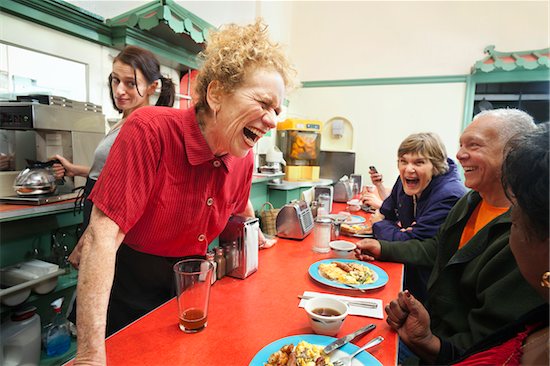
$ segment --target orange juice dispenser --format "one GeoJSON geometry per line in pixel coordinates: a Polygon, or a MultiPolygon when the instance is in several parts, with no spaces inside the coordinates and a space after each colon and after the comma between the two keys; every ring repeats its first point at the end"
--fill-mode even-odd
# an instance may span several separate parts
{"type": "Polygon", "coordinates": [[[321,132],[322,122],[313,120],[307,120],[291,118],[277,124],[277,145],[283,153],[286,163],[285,176],[285,180],[290,181],[318,181],[320,168],[319,165],[319,160],[321,141],[321,132]]]}

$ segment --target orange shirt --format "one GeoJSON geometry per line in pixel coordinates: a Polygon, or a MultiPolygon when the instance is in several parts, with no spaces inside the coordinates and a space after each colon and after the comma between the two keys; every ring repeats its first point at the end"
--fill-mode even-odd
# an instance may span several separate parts
{"type": "Polygon", "coordinates": [[[488,223],[498,216],[506,212],[510,207],[499,207],[493,206],[489,204],[482,200],[475,209],[468,221],[463,231],[459,245],[459,249],[463,247],[474,235],[488,223]]]}

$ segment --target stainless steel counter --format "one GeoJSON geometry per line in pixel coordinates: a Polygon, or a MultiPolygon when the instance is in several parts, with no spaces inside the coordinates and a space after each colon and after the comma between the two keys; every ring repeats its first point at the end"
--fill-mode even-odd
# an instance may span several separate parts
{"type": "Polygon", "coordinates": [[[16,205],[4,204],[0,204],[0,222],[10,221],[20,219],[51,214],[71,210],[74,208],[74,200],[70,200],[62,203],[56,203],[39,206],[16,205]]]}
{"type": "Polygon", "coordinates": [[[268,186],[269,189],[284,190],[292,190],[297,188],[308,187],[312,187],[320,185],[331,185],[334,181],[330,179],[321,179],[318,181],[305,181],[293,182],[282,180],[281,183],[269,183],[268,186]]]}

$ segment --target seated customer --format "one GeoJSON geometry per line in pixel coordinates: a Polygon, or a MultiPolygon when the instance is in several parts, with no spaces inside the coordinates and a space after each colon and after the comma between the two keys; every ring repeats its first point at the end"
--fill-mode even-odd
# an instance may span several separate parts
{"type": "Polygon", "coordinates": [[[472,189],[451,210],[447,218],[433,238],[423,240],[413,239],[407,241],[393,242],[365,239],[359,242],[356,255],[363,260],[378,259],[433,267],[428,284],[428,297],[425,303],[431,317],[431,331],[439,337],[446,338],[458,347],[468,348],[499,328],[515,320],[519,314],[529,311],[542,303],[540,297],[520,274],[508,244],[511,222],[508,210],[510,203],[500,182],[504,146],[509,139],[519,132],[532,130],[534,126],[532,118],[524,112],[513,109],[497,109],[480,113],[462,133],[457,157],[464,169],[465,185],[472,189]]]}
{"type": "MultiPolygon", "coordinates": [[[[539,294],[546,301],[543,305],[522,316],[518,320],[494,333],[465,352],[451,343],[432,334],[429,316],[425,308],[406,291],[399,294],[398,298],[386,306],[388,324],[397,331],[402,341],[426,362],[439,364],[448,363],[458,355],[462,354],[461,358],[453,362],[460,365],[478,365],[482,364],[499,365],[547,365],[549,360],[548,311],[550,276],[548,259],[549,249],[549,123],[538,126],[536,131],[516,136],[507,145],[507,156],[503,165],[503,184],[512,203],[512,225],[509,244],[521,273],[526,280],[539,294]]],[[[513,287],[508,290],[509,297],[516,297],[516,292],[513,287]]]]}
{"type": "MultiPolygon", "coordinates": [[[[377,239],[390,241],[431,238],[436,234],[439,227],[444,221],[452,207],[467,192],[460,178],[455,162],[447,156],[445,146],[437,135],[433,133],[415,133],[407,137],[400,145],[397,152],[399,176],[392,190],[391,195],[384,200],[379,213],[372,215],[373,231],[377,239]]],[[[417,299],[424,301],[426,294],[426,287],[431,271],[431,267],[412,265],[405,265],[404,287],[414,294],[417,299]]]]}

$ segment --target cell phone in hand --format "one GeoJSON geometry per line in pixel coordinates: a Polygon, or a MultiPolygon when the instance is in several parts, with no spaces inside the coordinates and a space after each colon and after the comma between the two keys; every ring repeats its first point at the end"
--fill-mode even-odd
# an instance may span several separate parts
{"type": "Polygon", "coordinates": [[[374,173],[378,173],[378,172],[375,166],[369,166],[370,171],[374,173]]]}

